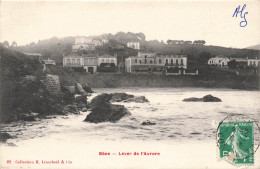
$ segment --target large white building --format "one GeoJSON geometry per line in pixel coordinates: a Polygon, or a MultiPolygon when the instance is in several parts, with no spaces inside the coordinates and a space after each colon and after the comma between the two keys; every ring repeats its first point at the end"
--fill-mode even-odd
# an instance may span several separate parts
{"type": "Polygon", "coordinates": [[[128,48],[131,48],[139,50],[140,48],[140,42],[128,42],[127,45],[128,48]]]}
{"type": "Polygon", "coordinates": [[[163,55],[152,53],[139,53],[138,56],[132,56],[125,59],[125,71],[129,73],[148,72],[161,73],[165,70],[171,69],[172,68],[183,69],[187,69],[187,56],[185,55],[163,55]]]}
{"type": "Polygon", "coordinates": [[[70,54],[72,55],[63,56],[63,67],[71,67],[76,68],[83,67],[87,73],[88,73],[92,74],[97,72],[100,66],[101,67],[103,72],[107,70],[109,71],[109,68],[107,67],[113,67],[113,68],[117,67],[117,55],[112,56],[107,54],[104,54],[100,56],[92,54],[82,54],[84,55],[70,54]],[[102,64],[103,63],[105,64],[102,64]]]}
{"type": "Polygon", "coordinates": [[[91,54],[85,55],[81,55],[81,56],[74,54],[70,54],[72,55],[64,56],[63,59],[63,67],[83,67],[87,73],[92,73],[90,74],[96,73],[98,64],[98,59],[97,55],[89,55],[91,54]]]}

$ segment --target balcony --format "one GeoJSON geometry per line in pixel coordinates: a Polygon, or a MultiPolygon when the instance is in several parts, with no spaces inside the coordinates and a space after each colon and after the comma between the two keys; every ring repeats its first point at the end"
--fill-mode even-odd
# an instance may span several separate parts
{"type": "Polygon", "coordinates": [[[81,64],[77,64],[73,63],[75,64],[71,63],[68,63],[63,66],[65,67],[82,67],[82,65],[81,64]]]}

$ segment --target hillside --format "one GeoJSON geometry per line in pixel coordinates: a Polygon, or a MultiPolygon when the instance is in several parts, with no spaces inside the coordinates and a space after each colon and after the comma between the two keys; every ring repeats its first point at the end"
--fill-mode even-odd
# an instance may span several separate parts
{"type": "MultiPolygon", "coordinates": [[[[8,49],[0,45],[0,122],[7,122],[21,120],[34,120],[34,116],[43,117],[50,114],[66,114],[67,110],[66,106],[73,104],[74,110],[77,111],[77,106],[78,104],[82,107],[82,102],[84,105],[84,98],[78,103],[74,95],[67,90],[64,86],[69,85],[74,85],[77,81],[65,71],[59,67],[47,67],[46,71],[43,71],[43,66],[38,58],[30,57],[21,53],[8,49]],[[52,93],[53,89],[56,92],[52,93]]],[[[73,110],[68,112],[74,112],[73,110]]]]}
{"type": "MultiPolygon", "coordinates": [[[[98,39],[105,38],[110,41],[105,46],[99,47],[95,50],[88,53],[100,54],[107,53],[112,55],[116,53],[118,57],[119,62],[124,62],[124,59],[129,56],[136,55],[138,51],[133,49],[127,48],[126,43],[130,41],[139,41],[141,45],[141,51],[150,52],[154,52],[162,54],[183,54],[188,55],[188,60],[201,62],[204,63],[211,57],[218,55],[224,55],[228,57],[253,58],[260,56],[260,50],[248,49],[243,49],[229,48],[218,46],[196,45],[171,45],[159,42],[158,40],[146,41],[146,36],[142,33],[133,33],[129,32],[127,33],[119,32],[114,35],[110,34],[105,34],[97,36],[93,36],[93,38],[98,39]],[[123,49],[116,47],[118,46],[123,46],[123,49]]],[[[43,54],[44,58],[50,58],[54,60],[59,64],[62,65],[62,58],[64,53],[66,55],[72,53],[72,46],[76,37],[69,37],[61,38],[53,37],[53,38],[45,40],[38,41],[37,43],[32,43],[28,45],[24,46],[20,46],[15,49],[22,52],[34,52],[43,54]]]]}
{"type": "Polygon", "coordinates": [[[248,49],[260,50],[260,44],[252,46],[245,48],[248,49]]]}

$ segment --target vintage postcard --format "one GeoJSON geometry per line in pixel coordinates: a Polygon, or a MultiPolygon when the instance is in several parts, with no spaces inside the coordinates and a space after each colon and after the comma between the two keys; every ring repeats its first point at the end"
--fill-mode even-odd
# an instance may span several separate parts
{"type": "Polygon", "coordinates": [[[232,169],[241,168],[260,169],[260,79],[260,0],[236,1],[216,1],[212,0],[196,1],[107,1],[103,0],[99,1],[30,1],[0,1],[0,169],[71,169],[156,169],[160,168],[167,169],[183,168],[232,169]]]}

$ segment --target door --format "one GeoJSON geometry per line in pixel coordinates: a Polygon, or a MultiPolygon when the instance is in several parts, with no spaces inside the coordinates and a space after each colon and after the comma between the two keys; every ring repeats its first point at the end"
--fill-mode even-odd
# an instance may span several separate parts
{"type": "Polygon", "coordinates": [[[88,72],[91,74],[95,73],[94,72],[94,68],[92,67],[88,67],[88,72]]]}

